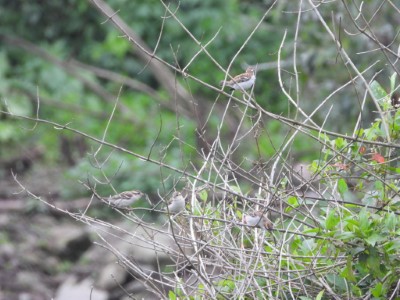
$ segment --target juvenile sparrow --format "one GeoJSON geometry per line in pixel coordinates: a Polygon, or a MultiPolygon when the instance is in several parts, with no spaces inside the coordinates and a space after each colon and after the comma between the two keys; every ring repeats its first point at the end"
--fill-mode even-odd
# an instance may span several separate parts
{"type": "Polygon", "coordinates": [[[264,230],[272,230],[273,228],[273,224],[266,216],[262,211],[256,211],[256,212],[244,215],[243,218],[243,223],[244,223],[250,226],[257,227],[258,227],[264,230]]]}
{"type": "Polygon", "coordinates": [[[122,192],[113,196],[110,196],[108,199],[104,199],[111,205],[120,208],[124,208],[129,206],[140,199],[140,198],[145,194],[140,191],[134,190],[130,191],[128,191],[122,192]]]}
{"type": "Polygon", "coordinates": [[[221,81],[220,84],[222,86],[224,85],[230,87],[232,91],[233,90],[245,90],[249,89],[254,85],[256,78],[255,72],[255,68],[250,66],[246,70],[246,72],[236,76],[231,80],[225,81],[221,81]]]}
{"type": "Polygon", "coordinates": [[[176,214],[184,210],[185,208],[185,199],[181,193],[176,191],[175,191],[168,202],[168,208],[166,211],[173,214],[176,214]]]}

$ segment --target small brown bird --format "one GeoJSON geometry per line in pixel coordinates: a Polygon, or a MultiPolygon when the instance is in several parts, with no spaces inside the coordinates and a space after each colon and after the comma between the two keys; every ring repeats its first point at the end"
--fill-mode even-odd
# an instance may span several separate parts
{"type": "Polygon", "coordinates": [[[169,212],[169,213],[176,214],[184,210],[185,210],[185,199],[181,193],[176,191],[172,194],[172,195],[169,201],[168,206],[168,210],[165,210],[169,212]]]}
{"type": "Polygon", "coordinates": [[[253,213],[247,214],[243,216],[243,223],[244,223],[250,226],[257,227],[258,227],[265,230],[272,230],[273,228],[273,224],[266,216],[263,211],[256,211],[253,213]]]}
{"type": "Polygon", "coordinates": [[[246,72],[236,76],[231,80],[227,81],[221,81],[220,84],[222,86],[224,85],[230,87],[232,91],[233,90],[245,90],[249,89],[254,85],[256,78],[255,72],[255,68],[253,67],[247,67],[246,72]]]}
{"type": "Polygon", "coordinates": [[[128,191],[122,192],[113,196],[111,196],[107,199],[108,198],[103,199],[111,205],[120,208],[124,208],[129,206],[140,199],[140,198],[145,194],[140,191],[134,190],[130,190],[132,191],[128,191]]]}

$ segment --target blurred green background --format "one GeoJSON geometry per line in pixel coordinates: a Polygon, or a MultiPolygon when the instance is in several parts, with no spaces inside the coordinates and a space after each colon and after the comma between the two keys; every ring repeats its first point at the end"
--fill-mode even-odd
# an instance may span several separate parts
{"type": "MultiPolygon", "coordinates": [[[[117,98],[118,105],[105,137],[106,141],[147,157],[151,151],[151,158],[194,173],[203,160],[203,145],[215,140],[228,97],[195,81],[174,73],[174,80],[183,86],[190,96],[185,107],[165,89],[143,60],[138,57],[136,48],[88,1],[10,1],[0,0],[0,82],[1,108],[16,114],[34,117],[38,110],[39,118],[70,126],[101,140],[117,98]],[[100,76],[100,70],[113,72],[113,76],[123,75],[151,92],[131,88],[120,81],[100,76]],[[41,105],[37,111],[38,97],[41,105]]],[[[296,97],[293,57],[296,44],[299,81],[299,106],[309,114],[326,96],[356,76],[353,70],[345,66],[337,51],[337,47],[312,11],[304,10],[300,20],[297,41],[295,37],[299,6],[299,1],[239,1],[185,0],[166,3],[187,29],[204,45],[214,38],[206,48],[215,61],[226,68],[247,39],[252,36],[232,64],[230,75],[241,73],[247,65],[259,65],[254,93],[256,101],[265,109],[276,114],[301,119],[280,88],[276,65],[279,47],[286,30],[287,36],[282,51],[282,81],[292,97],[296,97]],[[275,5],[252,35],[254,29],[269,7],[275,5]]],[[[0,122],[0,157],[4,165],[28,153],[38,151],[41,165],[61,167],[64,178],[61,193],[63,197],[71,198],[88,192],[76,182],[92,175],[102,183],[109,179],[117,191],[139,188],[148,192],[170,188],[174,180],[163,181],[171,174],[179,180],[179,175],[121,152],[103,146],[94,160],[93,155],[100,145],[92,141],[46,124],[37,124],[2,114],[0,122]]],[[[156,55],[177,68],[184,68],[198,52],[200,48],[158,0],[140,1],[111,0],[107,2],[151,50],[156,48],[156,55]]],[[[375,77],[386,88],[391,71],[381,51],[371,51],[377,46],[362,34],[349,35],[354,29],[347,10],[342,3],[336,1],[320,6],[321,12],[340,38],[341,44],[361,71],[377,62],[365,75],[366,79],[375,77]]],[[[325,122],[324,128],[342,133],[351,133],[360,112],[360,105],[365,88],[358,82],[338,91],[312,119],[318,124],[325,122]]],[[[250,134],[236,151],[233,159],[247,169],[259,161],[269,161],[281,146],[290,128],[266,117],[260,136],[256,139],[250,134]]],[[[371,26],[378,39],[390,47],[396,47],[396,29],[400,22],[389,5],[380,6],[378,15],[374,15],[378,4],[374,1],[364,1],[364,13],[374,18],[371,26]]],[[[191,75],[215,87],[225,75],[207,55],[201,52],[185,71],[191,75]]],[[[290,151],[291,162],[310,162],[318,156],[320,145],[300,134],[294,141],[290,151]]],[[[221,141],[228,146],[244,107],[231,106],[221,129],[221,141]]],[[[368,124],[374,118],[371,104],[362,114],[363,123],[368,124]]],[[[98,184],[99,193],[112,194],[109,184],[98,184]]],[[[243,128],[252,127],[252,118],[245,118],[243,128]]],[[[352,3],[349,7],[350,13],[357,14],[357,6],[352,3]]],[[[9,176],[9,169],[2,168],[0,176],[9,176]]]]}

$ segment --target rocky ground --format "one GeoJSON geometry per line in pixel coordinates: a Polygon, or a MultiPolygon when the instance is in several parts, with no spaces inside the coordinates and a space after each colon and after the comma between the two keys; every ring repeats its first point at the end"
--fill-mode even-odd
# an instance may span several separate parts
{"type": "MultiPolygon", "coordinates": [[[[64,300],[71,299],[128,299],[129,295],[136,299],[158,299],[146,287],[138,275],[124,267],[130,262],[134,262],[135,266],[139,265],[150,274],[161,266],[171,264],[169,255],[157,253],[146,244],[146,239],[154,238],[164,247],[172,247],[173,241],[163,233],[164,228],[159,228],[159,232],[153,231],[118,217],[110,220],[111,227],[99,222],[95,225],[75,217],[82,214],[90,199],[81,199],[66,201],[59,198],[59,186],[60,170],[33,170],[17,178],[29,191],[47,201],[70,212],[71,216],[50,208],[26,193],[12,176],[3,176],[0,183],[0,299],[21,299],[25,300],[48,299],[64,300]],[[121,257],[128,258],[128,262],[121,263],[121,257]],[[110,251],[110,247],[116,251],[110,251]]],[[[99,205],[99,209],[111,209],[99,203],[92,204],[99,205]]],[[[161,285],[160,289],[167,289],[161,285]]]]}

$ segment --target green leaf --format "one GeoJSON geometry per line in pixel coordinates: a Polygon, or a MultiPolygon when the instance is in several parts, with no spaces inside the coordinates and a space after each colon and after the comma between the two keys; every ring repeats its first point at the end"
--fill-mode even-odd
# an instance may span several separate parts
{"type": "Polygon", "coordinates": [[[353,270],[352,265],[353,256],[352,255],[348,255],[347,258],[346,266],[343,270],[340,275],[344,278],[352,282],[356,282],[356,278],[355,278],[353,270]]]}
{"type": "Polygon", "coordinates": [[[369,228],[370,224],[368,215],[365,209],[364,209],[360,212],[359,217],[360,225],[360,231],[366,234],[369,228]]]}
{"type": "Polygon", "coordinates": [[[347,146],[347,142],[342,138],[337,138],[335,141],[335,145],[337,149],[341,149],[346,146],[347,146]]]}
{"type": "Polygon", "coordinates": [[[363,292],[360,287],[359,287],[355,285],[351,285],[351,290],[353,294],[354,295],[358,297],[361,297],[363,294],[363,292]]]}
{"type": "Polygon", "coordinates": [[[233,192],[237,193],[241,193],[240,187],[233,185],[229,186],[229,187],[233,192]]]}
{"type": "Polygon", "coordinates": [[[398,174],[400,173],[400,168],[392,167],[389,166],[388,169],[389,170],[398,174]]]}
{"type": "Polygon", "coordinates": [[[338,190],[341,196],[344,197],[344,194],[348,191],[348,187],[346,181],[342,178],[340,178],[338,182],[338,190]]]}
{"type": "Polygon", "coordinates": [[[235,282],[232,280],[227,279],[225,280],[220,280],[222,281],[218,282],[218,286],[222,287],[221,288],[220,290],[226,292],[231,292],[236,286],[235,282]]]}
{"type": "Polygon", "coordinates": [[[383,236],[376,233],[373,233],[373,234],[366,238],[365,240],[369,245],[374,246],[378,242],[386,239],[387,238],[383,236]]]}
{"type": "Polygon", "coordinates": [[[176,300],[177,298],[175,293],[171,290],[170,290],[168,294],[168,298],[171,300],[176,300]]]}
{"type": "Polygon", "coordinates": [[[323,295],[324,295],[324,290],[321,290],[318,294],[316,298],[316,300],[321,300],[323,295]]]}
{"type": "Polygon", "coordinates": [[[198,195],[201,200],[205,202],[206,200],[207,202],[208,195],[206,190],[203,190],[199,192],[198,195]]]}
{"type": "Polygon", "coordinates": [[[325,224],[326,229],[330,230],[334,229],[339,222],[340,221],[338,217],[335,212],[336,211],[331,210],[329,214],[326,219],[325,224]]]}
{"type": "Polygon", "coordinates": [[[348,284],[345,279],[344,279],[337,274],[328,274],[327,273],[326,278],[331,285],[332,286],[336,286],[334,287],[338,289],[336,290],[346,291],[347,287],[348,289],[348,284]]]}
{"type": "Polygon", "coordinates": [[[394,232],[398,221],[394,213],[392,212],[389,214],[388,214],[384,221],[385,227],[389,232],[394,232]]]}
{"type": "Polygon", "coordinates": [[[292,211],[294,209],[290,206],[287,206],[284,211],[286,213],[288,213],[292,211]]]}
{"type": "Polygon", "coordinates": [[[356,235],[352,232],[345,232],[341,233],[337,235],[335,235],[335,239],[336,238],[340,240],[346,240],[353,239],[355,236],[356,235]]]}
{"type": "Polygon", "coordinates": [[[387,247],[386,251],[399,251],[400,247],[400,240],[392,240],[394,241],[390,241],[387,245],[387,247]]]}
{"type": "Polygon", "coordinates": [[[353,255],[353,257],[365,251],[365,247],[357,246],[359,247],[352,248],[350,251],[352,257],[353,255]]]}
{"type": "Polygon", "coordinates": [[[360,225],[360,223],[358,219],[353,219],[353,216],[351,216],[345,219],[346,223],[351,224],[357,227],[361,226],[360,225]]]}
{"type": "Polygon", "coordinates": [[[292,196],[287,199],[288,204],[289,204],[294,207],[298,207],[300,205],[297,198],[298,197],[292,196]]]}
{"type": "Polygon", "coordinates": [[[379,198],[383,198],[385,193],[385,188],[383,183],[381,182],[383,181],[375,181],[374,186],[377,191],[380,192],[379,197],[379,198]]]}
{"type": "Polygon", "coordinates": [[[372,295],[375,297],[380,297],[382,295],[383,287],[382,283],[380,282],[378,282],[375,287],[371,290],[372,295]]]}
{"type": "Polygon", "coordinates": [[[381,259],[379,254],[376,248],[371,247],[367,249],[369,253],[367,257],[367,265],[369,269],[369,270],[374,276],[379,277],[383,276],[383,272],[381,270],[381,259]]]}
{"type": "Polygon", "coordinates": [[[319,135],[319,139],[323,140],[322,141],[326,143],[330,141],[329,136],[323,133],[320,133],[319,135]]]}
{"type": "Polygon", "coordinates": [[[304,254],[311,253],[312,253],[317,245],[314,239],[305,239],[302,244],[301,247],[301,249],[304,254]]]}
{"type": "Polygon", "coordinates": [[[388,95],[386,92],[379,83],[375,80],[370,84],[370,87],[372,94],[373,97],[380,102],[384,100],[386,97],[388,100],[388,95]]]}
{"type": "Polygon", "coordinates": [[[316,228],[312,228],[306,229],[305,228],[304,233],[308,234],[315,235],[319,233],[320,233],[321,229],[317,227],[316,228]]]}

